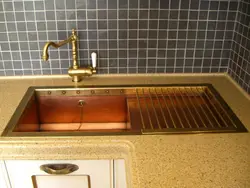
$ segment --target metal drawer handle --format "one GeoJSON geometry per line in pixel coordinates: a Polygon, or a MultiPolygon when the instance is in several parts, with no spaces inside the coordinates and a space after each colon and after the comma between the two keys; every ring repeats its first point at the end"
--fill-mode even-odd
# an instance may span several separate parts
{"type": "Polygon", "coordinates": [[[45,165],[41,165],[40,168],[43,171],[49,174],[54,174],[58,175],[63,174],[69,174],[79,169],[79,167],[77,165],[73,164],[43,164],[45,165]]]}

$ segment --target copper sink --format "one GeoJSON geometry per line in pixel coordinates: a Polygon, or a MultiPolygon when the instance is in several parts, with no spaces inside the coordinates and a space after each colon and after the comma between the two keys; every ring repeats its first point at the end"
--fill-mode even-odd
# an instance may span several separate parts
{"type": "Polygon", "coordinates": [[[129,125],[127,122],[127,113],[126,98],[123,96],[55,96],[33,96],[28,106],[27,110],[20,120],[14,131],[18,132],[35,131],[70,131],[104,129],[128,129],[129,125]]]}
{"type": "Polygon", "coordinates": [[[158,134],[181,133],[222,132],[245,132],[245,128],[233,112],[212,86],[207,84],[201,85],[142,86],[104,87],[75,88],[65,87],[33,87],[29,88],[15,112],[2,135],[3,136],[63,136],[86,135],[102,135],[125,134],[158,134]]]}

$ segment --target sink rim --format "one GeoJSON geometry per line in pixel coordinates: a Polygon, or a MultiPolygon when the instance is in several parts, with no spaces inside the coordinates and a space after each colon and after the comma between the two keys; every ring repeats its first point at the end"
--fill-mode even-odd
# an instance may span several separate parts
{"type": "MultiPolygon", "coordinates": [[[[238,118],[224,100],[214,88],[211,84],[206,83],[202,84],[183,84],[144,84],[139,85],[135,84],[129,85],[90,85],[75,87],[77,86],[32,86],[28,88],[22,99],[19,104],[8,123],[1,136],[6,137],[16,137],[20,136],[24,137],[37,136],[103,136],[108,135],[106,136],[113,135],[139,135],[143,134],[142,132],[132,132],[129,130],[121,132],[114,130],[109,130],[109,132],[90,132],[86,131],[82,132],[71,131],[57,132],[15,132],[13,131],[17,124],[20,118],[33,95],[34,95],[38,92],[59,91],[75,92],[78,91],[90,91],[96,89],[102,89],[106,90],[110,89],[114,90],[115,89],[119,90],[124,89],[129,89],[157,87],[197,87],[195,86],[204,87],[208,87],[216,96],[221,103],[225,106],[229,108],[227,112],[234,115],[233,119],[238,122],[237,123],[238,128],[237,132],[247,132],[247,130],[238,118]]],[[[235,132],[235,131],[225,129],[220,131],[211,129],[208,133],[221,132],[235,132]]],[[[201,133],[205,132],[201,129],[202,130],[198,131],[193,130],[192,132],[187,132],[184,134],[201,133]]],[[[181,131],[179,132],[175,130],[174,133],[179,134],[183,133],[181,131]]],[[[166,134],[174,134],[171,130],[166,134]]],[[[163,134],[156,131],[155,131],[154,134],[163,134]]],[[[150,134],[145,130],[144,134],[150,134]]],[[[79,95],[76,92],[75,95],[79,95]]],[[[66,93],[62,95],[67,95],[66,93]]]]}

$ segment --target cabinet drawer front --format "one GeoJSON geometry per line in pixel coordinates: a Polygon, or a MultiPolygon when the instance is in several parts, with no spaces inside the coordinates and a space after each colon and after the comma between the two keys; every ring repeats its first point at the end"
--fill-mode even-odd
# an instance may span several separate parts
{"type": "Polygon", "coordinates": [[[44,175],[37,175],[39,176],[34,176],[32,177],[34,186],[34,188],[75,188],[90,188],[90,186],[89,177],[85,175],[73,175],[69,176],[65,175],[48,175],[42,176],[44,175]]]}
{"type": "Polygon", "coordinates": [[[78,170],[68,175],[85,175],[89,176],[91,188],[100,188],[98,187],[108,188],[112,187],[112,179],[113,173],[112,164],[112,160],[52,160],[6,160],[5,162],[11,184],[12,184],[12,188],[33,188],[32,176],[41,175],[49,175],[44,172],[40,170],[40,166],[46,164],[55,164],[59,163],[61,164],[68,163],[77,165],[79,168],[78,170]]]}

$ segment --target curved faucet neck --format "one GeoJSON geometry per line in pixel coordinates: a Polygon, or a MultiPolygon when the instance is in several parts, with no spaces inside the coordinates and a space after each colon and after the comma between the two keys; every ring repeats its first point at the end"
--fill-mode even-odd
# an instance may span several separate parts
{"type": "Polygon", "coordinates": [[[58,43],[55,43],[50,41],[46,43],[43,49],[43,54],[42,58],[45,62],[46,61],[49,59],[48,48],[51,46],[55,47],[53,48],[58,48],[62,46],[71,42],[72,44],[72,49],[73,63],[72,67],[73,69],[77,69],[79,68],[78,59],[78,53],[77,42],[78,38],[75,31],[73,29],[72,34],[68,39],[67,39],[58,43]]]}

